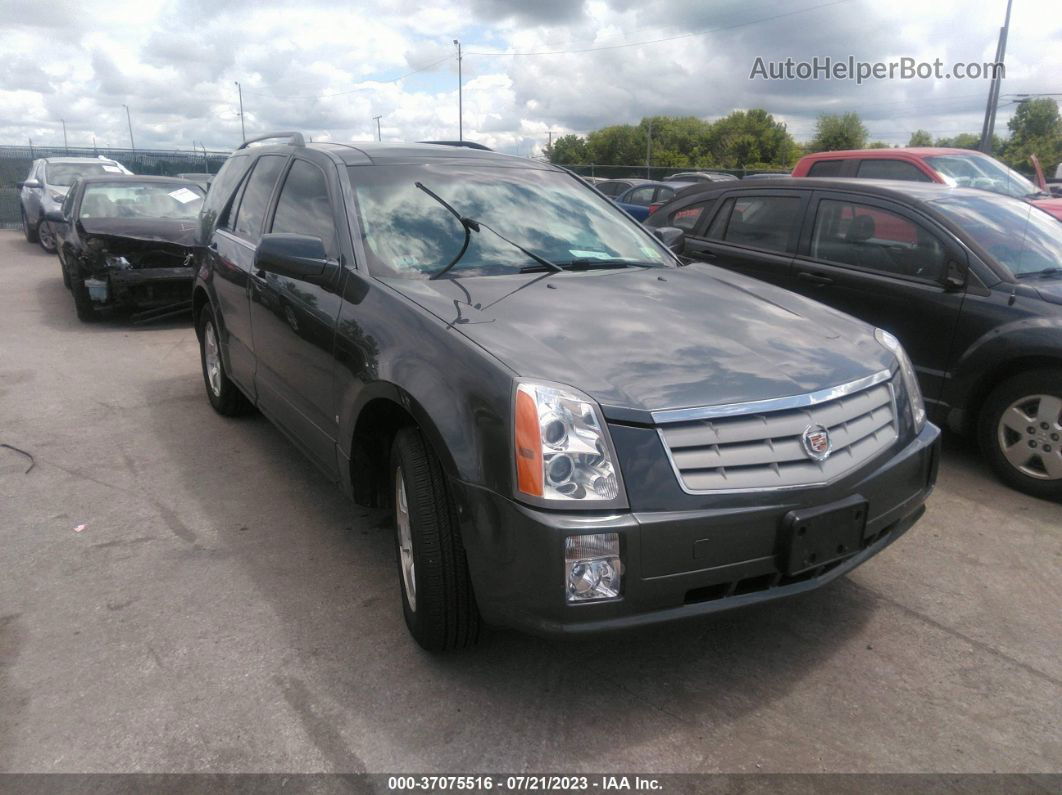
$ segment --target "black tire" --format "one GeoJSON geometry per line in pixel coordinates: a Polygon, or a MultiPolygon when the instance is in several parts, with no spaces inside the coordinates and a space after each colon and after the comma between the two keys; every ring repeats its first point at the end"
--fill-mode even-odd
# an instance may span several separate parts
{"type": "Polygon", "coordinates": [[[83,322],[89,323],[97,320],[98,316],[97,312],[90,297],[83,278],[79,277],[71,277],[70,289],[72,293],[77,317],[83,322]]]}
{"type": "Polygon", "coordinates": [[[25,210],[20,205],[20,213],[21,227],[26,241],[30,243],[37,243],[38,239],[36,229],[30,225],[25,214],[25,210]]]}
{"type": "Polygon", "coordinates": [[[42,219],[37,225],[35,233],[39,243],[44,250],[49,253],[56,253],[57,247],[56,238],[51,226],[46,220],[42,219]]]}
{"type": "Polygon", "coordinates": [[[201,365],[208,400],[215,411],[224,416],[237,416],[245,413],[251,408],[251,404],[236,385],[226,374],[219,348],[215,347],[216,354],[217,378],[216,385],[212,384],[207,362],[210,355],[208,351],[210,335],[213,335],[214,345],[217,346],[219,338],[216,321],[210,305],[203,306],[197,318],[197,330],[200,343],[201,365]]]}
{"type": "Polygon", "coordinates": [[[400,591],[405,619],[409,631],[420,646],[429,651],[441,651],[469,647],[478,640],[481,623],[468,570],[466,554],[461,540],[454,504],[440,463],[428,446],[421,432],[414,428],[403,428],[395,435],[390,462],[392,500],[395,510],[395,539],[400,591]],[[414,567],[414,605],[410,603],[404,578],[399,524],[398,485],[399,471],[404,482],[414,567]]]}
{"type": "Polygon", "coordinates": [[[1062,499],[1062,420],[1055,408],[1062,410],[1062,369],[1042,369],[1012,377],[995,388],[985,401],[979,418],[978,437],[983,452],[994,471],[1007,484],[1028,494],[1047,499],[1062,499]],[[1021,416],[1010,419],[1009,426],[1020,426],[1015,430],[1005,424],[1005,413],[1016,405],[1021,416]],[[1013,461],[1028,457],[1024,468],[1013,461]],[[1050,398],[1059,400],[1057,405],[1050,398]]]}

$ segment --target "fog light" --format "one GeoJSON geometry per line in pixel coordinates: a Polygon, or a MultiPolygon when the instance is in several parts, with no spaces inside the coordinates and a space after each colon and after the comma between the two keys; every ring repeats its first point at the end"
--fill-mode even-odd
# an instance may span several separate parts
{"type": "Polygon", "coordinates": [[[622,569],[619,546],[619,537],[617,533],[570,536],[565,539],[566,598],[570,602],[578,602],[619,598],[621,591],[622,569]]]}

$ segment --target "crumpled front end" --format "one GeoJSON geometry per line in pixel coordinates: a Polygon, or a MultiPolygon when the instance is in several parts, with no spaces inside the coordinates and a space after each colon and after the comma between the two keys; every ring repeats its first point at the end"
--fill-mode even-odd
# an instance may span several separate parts
{"type": "Polygon", "coordinates": [[[90,299],[97,307],[135,308],[139,310],[167,308],[180,309],[191,301],[191,286],[194,276],[194,249],[190,246],[158,240],[145,240],[108,236],[89,236],[78,264],[90,299]]]}

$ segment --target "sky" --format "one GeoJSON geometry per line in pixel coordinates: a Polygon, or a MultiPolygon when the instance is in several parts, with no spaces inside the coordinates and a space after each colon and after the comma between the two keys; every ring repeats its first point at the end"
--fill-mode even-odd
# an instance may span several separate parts
{"type": "MultiPolygon", "coordinates": [[[[819,113],[859,112],[874,139],[904,145],[913,129],[928,129],[935,137],[980,131],[989,81],[933,79],[764,81],[749,79],[756,57],[771,60],[824,58],[889,61],[904,57],[945,63],[993,61],[1006,1],[964,2],[953,0],[402,0],[380,2],[237,0],[0,0],[0,144],[62,145],[64,120],[69,146],[129,146],[127,105],[137,148],[229,150],[242,140],[237,82],[241,84],[247,137],[273,130],[300,130],[316,139],[349,142],[375,139],[377,115],[383,140],[455,139],[458,135],[458,68],[454,38],[462,42],[463,136],[507,153],[538,156],[549,138],[662,114],[716,119],[736,109],[763,107],[785,123],[798,142],[811,139],[819,113]]],[[[1018,93],[1062,93],[1062,4],[1057,0],[1015,0],[996,130],[1004,133],[1018,93]]]]}

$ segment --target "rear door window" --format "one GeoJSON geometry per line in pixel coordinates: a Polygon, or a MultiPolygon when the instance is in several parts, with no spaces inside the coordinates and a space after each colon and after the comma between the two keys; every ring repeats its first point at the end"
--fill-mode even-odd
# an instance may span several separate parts
{"type": "Polygon", "coordinates": [[[275,184],[287,157],[282,155],[265,155],[259,158],[246,184],[233,225],[234,233],[252,243],[257,243],[275,184]]]}
{"type": "Polygon", "coordinates": [[[930,178],[913,164],[902,160],[878,158],[874,159],[864,159],[860,162],[857,173],[857,177],[871,179],[885,179],[909,181],[930,182],[930,178]]]}
{"type": "Polygon", "coordinates": [[[797,237],[797,229],[801,215],[801,199],[797,196],[744,196],[727,199],[705,235],[710,239],[721,240],[732,244],[779,252],[795,252],[797,237]]]}
{"type": "Polygon", "coordinates": [[[702,202],[676,211],[671,214],[668,219],[668,225],[690,231],[694,230],[697,226],[711,202],[702,202]]]}
{"type": "Polygon", "coordinates": [[[643,206],[647,206],[652,203],[654,194],[656,189],[654,186],[648,186],[646,187],[638,188],[630,192],[625,199],[626,203],[643,206]]]}
{"type": "Polygon", "coordinates": [[[808,172],[808,177],[837,177],[841,176],[841,171],[844,167],[844,160],[820,160],[812,164],[808,172]]]}

